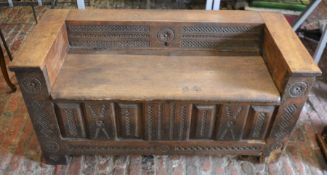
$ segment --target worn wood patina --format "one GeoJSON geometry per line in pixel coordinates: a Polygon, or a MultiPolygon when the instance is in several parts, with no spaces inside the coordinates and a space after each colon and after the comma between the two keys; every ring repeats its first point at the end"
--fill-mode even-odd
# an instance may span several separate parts
{"type": "Polygon", "coordinates": [[[286,146],[290,134],[295,125],[315,78],[321,73],[309,54],[281,14],[239,11],[193,11],[111,10],[49,10],[26,40],[10,67],[16,74],[22,93],[46,160],[52,164],[65,163],[68,155],[95,154],[204,154],[213,155],[230,154],[259,156],[269,161],[286,146]]]}

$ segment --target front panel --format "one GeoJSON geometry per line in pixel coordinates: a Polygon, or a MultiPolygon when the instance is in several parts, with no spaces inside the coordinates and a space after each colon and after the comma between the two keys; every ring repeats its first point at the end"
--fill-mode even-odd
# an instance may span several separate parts
{"type": "Polygon", "coordinates": [[[196,140],[229,141],[253,140],[264,141],[269,127],[271,117],[275,109],[275,106],[262,106],[238,104],[191,103],[187,102],[122,102],[100,101],[87,101],[83,102],[71,101],[59,102],[56,102],[57,112],[61,132],[64,138],[75,138],[95,140],[131,140],[158,141],[173,141],[196,140]]]}

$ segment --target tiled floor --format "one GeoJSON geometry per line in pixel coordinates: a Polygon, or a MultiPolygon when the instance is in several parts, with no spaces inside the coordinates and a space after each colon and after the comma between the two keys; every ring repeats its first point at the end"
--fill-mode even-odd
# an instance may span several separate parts
{"type": "MultiPolygon", "coordinates": [[[[314,88],[311,94],[310,99],[304,108],[296,129],[292,135],[290,143],[285,152],[276,163],[268,164],[259,164],[249,158],[238,159],[231,156],[220,157],[208,156],[89,156],[75,157],[71,158],[68,165],[54,166],[43,163],[41,159],[41,152],[28,115],[19,90],[15,93],[7,93],[10,91],[0,75],[0,174],[99,174],[287,174],[320,175],[327,174],[327,164],[323,158],[315,139],[315,133],[320,132],[323,126],[327,124],[327,84],[319,81],[314,88]]],[[[3,29],[12,51],[16,52],[26,36],[34,26],[33,17],[29,8],[25,7],[24,8],[6,9],[0,9],[0,25],[3,29]]],[[[37,14],[41,17],[45,10],[45,7],[37,7],[37,14]]],[[[17,83],[12,74],[11,74],[13,82],[17,83]]]]}

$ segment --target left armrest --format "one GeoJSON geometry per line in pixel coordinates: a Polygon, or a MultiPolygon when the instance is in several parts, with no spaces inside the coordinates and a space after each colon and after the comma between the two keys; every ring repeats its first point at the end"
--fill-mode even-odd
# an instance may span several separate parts
{"type": "Polygon", "coordinates": [[[47,85],[51,87],[56,78],[58,72],[63,62],[63,60],[68,50],[68,42],[66,29],[65,22],[66,17],[68,14],[69,10],[48,10],[43,16],[39,23],[35,27],[32,31],[27,37],[22,46],[14,57],[14,61],[9,65],[10,70],[17,72],[17,71],[34,70],[38,69],[44,72],[45,78],[49,81],[47,85]]]}

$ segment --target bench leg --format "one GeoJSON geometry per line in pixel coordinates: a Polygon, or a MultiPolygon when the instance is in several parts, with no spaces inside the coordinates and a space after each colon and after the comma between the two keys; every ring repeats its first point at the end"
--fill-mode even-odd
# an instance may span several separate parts
{"type": "Polygon", "coordinates": [[[56,165],[66,165],[68,162],[68,157],[65,155],[55,155],[43,154],[42,156],[47,164],[56,165]]]}

